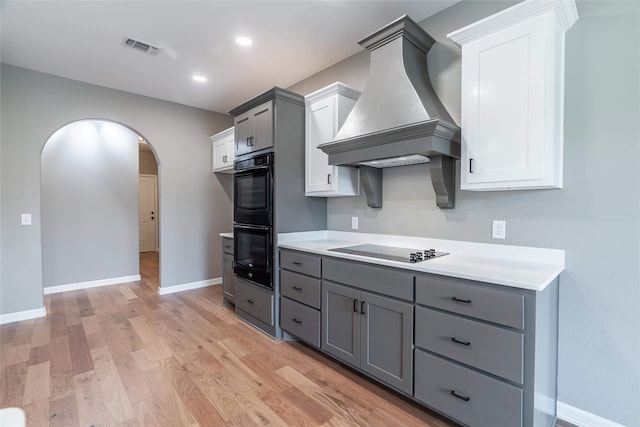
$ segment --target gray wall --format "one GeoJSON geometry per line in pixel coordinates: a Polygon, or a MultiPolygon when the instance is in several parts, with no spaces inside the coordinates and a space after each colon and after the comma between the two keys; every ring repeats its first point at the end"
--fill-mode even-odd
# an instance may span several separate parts
{"type": "MultiPolygon", "coordinates": [[[[330,229],[350,231],[351,216],[359,216],[360,231],[566,249],[566,269],[560,279],[559,398],[562,402],[627,426],[640,426],[640,288],[640,126],[640,2],[581,1],[577,3],[580,20],[566,33],[565,127],[564,189],[493,192],[459,191],[454,210],[438,210],[426,165],[384,169],[383,209],[367,209],[364,197],[330,199],[328,203],[328,225],[330,229]],[[507,239],[503,242],[490,239],[491,219],[502,219],[507,221],[507,239]]],[[[420,23],[438,42],[429,54],[429,71],[435,89],[453,117],[460,124],[460,49],[445,38],[447,34],[509,5],[502,2],[462,2],[420,23]]],[[[345,80],[356,89],[362,89],[367,77],[361,61],[351,59],[293,86],[291,90],[306,94],[332,81],[345,80]],[[350,62],[357,67],[341,73],[350,62]],[[354,70],[360,73],[360,80],[356,79],[354,70]]]]}
{"type": "Polygon", "coordinates": [[[113,121],[126,125],[148,140],[159,162],[160,270],[162,288],[221,276],[221,254],[218,233],[232,229],[229,180],[220,180],[211,173],[211,147],[208,137],[233,125],[231,117],[224,115],[65,79],[3,64],[0,72],[1,94],[1,216],[2,252],[0,282],[0,313],[4,314],[41,308],[43,304],[43,273],[40,204],[40,155],[45,142],[56,130],[69,123],[80,119],[95,118],[113,121]],[[33,226],[20,226],[20,213],[33,213],[33,226]]]}
{"type": "Polygon", "coordinates": [[[146,150],[139,150],[139,173],[141,174],[158,175],[158,167],[157,162],[153,153],[153,152],[146,150]]]}
{"type": "Polygon", "coordinates": [[[65,126],[52,135],[44,147],[41,158],[41,206],[43,278],[43,287],[63,285],[96,280],[135,275],[139,273],[138,204],[138,135],[129,129],[113,122],[82,120],[65,126]]]}

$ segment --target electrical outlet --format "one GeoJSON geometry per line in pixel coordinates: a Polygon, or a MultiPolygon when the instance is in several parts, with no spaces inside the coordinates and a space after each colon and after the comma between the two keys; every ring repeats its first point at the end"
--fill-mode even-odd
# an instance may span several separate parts
{"type": "Polygon", "coordinates": [[[352,217],[351,228],[355,230],[359,229],[358,228],[358,218],[359,217],[356,216],[352,217]]]}
{"type": "Polygon", "coordinates": [[[505,239],[506,237],[506,221],[502,220],[493,220],[492,225],[492,238],[495,239],[505,239]]]}

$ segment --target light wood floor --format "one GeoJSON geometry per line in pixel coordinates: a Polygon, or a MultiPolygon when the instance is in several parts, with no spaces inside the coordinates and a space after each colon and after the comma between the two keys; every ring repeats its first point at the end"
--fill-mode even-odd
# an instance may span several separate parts
{"type": "Polygon", "coordinates": [[[44,296],[48,317],[0,326],[1,356],[0,407],[18,406],[24,408],[31,426],[244,426],[262,425],[285,426],[449,426],[453,424],[301,344],[275,341],[235,318],[232,309],[221,305],[221,286],[162,296],[158,295],[157,253],[146,253],[141,256],[142,281],[44,296]]]}

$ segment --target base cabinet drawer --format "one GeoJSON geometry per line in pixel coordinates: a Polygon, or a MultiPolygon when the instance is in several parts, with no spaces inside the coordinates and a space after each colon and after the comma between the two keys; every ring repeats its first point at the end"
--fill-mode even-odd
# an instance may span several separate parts
{"type": "Polygon", "coordinates": [[[416,276],[416,282],[415,301],[419,304],[429,306],[515,328],[524,329],[524,299],[523,295],[499,291],[480,286],[476,286],[469,284],[458,283],[456,280],[439,276],[416,276]]]}
{"type": "Polygon", "coordinates": [[[321,258],[317,256],[294,251],[282,250],[280,252],[280,267],[286,269],[313,276],[320,277],[321,273],[321,258]]]}
{"type": "Polygon", "coordinates": [[[415,345],[428,350],[520,384],[523,383],[524,336],[519,332],[490,325],[420,307],[415,308],[415,345]]]}
{"type": "Polygon", "coordinates": [[[285,270],[281,270],[280,281],[280,290],[282,295],[294,300],[318,309],[320,309],[321,295],[321,283],[320,279],[315,278],[295,273],[285,270]]]}
{"type": "Polygon", "coordinates": [[[522,427],[522,390],[514,386],[500,381],[419,350],[415,350],[415,398],[420,401],[468,426],[475,427],[522,427]]]}
{"type": "Polygon", "coordinates": [[[242,281],[237,281],[235,285],[235,301],[236,309],[240,309],[268,325],[274,326],[274,297],[272,293],[253,286],[242,281]]]}
{"type": "Polygon", "coordinates": [[[320,347],[320,311],[314,309],[286,298],[281,298],[281,328],[293,335],[317,347],[320,347]]]}

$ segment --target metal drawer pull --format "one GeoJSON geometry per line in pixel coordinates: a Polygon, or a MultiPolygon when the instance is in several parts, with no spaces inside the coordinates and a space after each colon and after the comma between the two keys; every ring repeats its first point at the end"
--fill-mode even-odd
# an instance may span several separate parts
{"type": "Polygon", "coordinates": [[[453,336],[450,340],[455,343],[466,346],[469,346],[471,343],[467,341],[467,342],[459,340],[454,337],[453,336]]]}
{"type": "Polygon", "coordinates": [[[250,304],[254,304],[255,302],[254,300],[248,299],[247,298],[247,302],[250,304]]]}
{"type": "Polygon", "coordinates": [[[298,261],[294,261],[291,263],[297,266],[299,266],[303,265],[303,263],[298,261]]]}
{"type": "Polygon", "coordinates": [[[365,314],[364,308],[365,304],[365,301],[361,301],[360,308],[360,312],[361,314],[365,314]]]}
{"type": "Polygon", "coordinates": [[[303,323],[302,321],[297,319],[298,318],[293,318],[293,321],[298,324],[302,324],[303,323]]]}
{"type": "Polygon", "coordinates": [[[463,396],[456,393],[455,390],[451,390],[450,393],[453,396],[466,402],[468,402],[470,399],[471,398],[467,396],[463,396]]]}
{"type": "Polygon", "coordinates": [[[301,292],[303,289],[302,288],[297,286],[293,286],[293,289],[299,292],[301,292]]]}
{"type": "Polygon", "coordinates": [[[467,299],[467,300],[456,298],[458,297],[451,297],[451,301],[452,300],[456,302],[459,302],[467,304],[471,303],[471,300],[467,299]]]}
{"type": "Polygon", "coordinates": [[[353,311],[357,313],[358,311],[358,301],[359,300],[355,299],[353,301],[353,311]]]}

